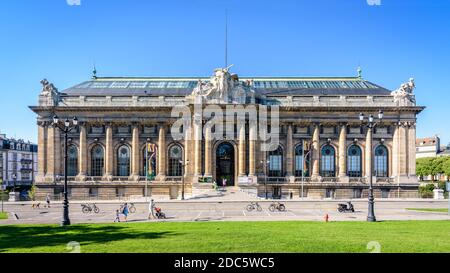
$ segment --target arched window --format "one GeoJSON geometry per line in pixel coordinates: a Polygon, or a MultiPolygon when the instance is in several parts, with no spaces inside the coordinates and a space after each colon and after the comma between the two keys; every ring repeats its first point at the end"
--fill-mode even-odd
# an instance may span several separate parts
{"type": "Polygon", "coordinates": [[[350,177],[362,177],[362,152],[360,147],[356,145],[351,145],[348,150],[347,159],[347,175],[350,177]]]}
{"type": "Polygon", "coordinates": [[[176,145],[171,146],[169,150],[169,164],[168,175],[171,176],[182,176],[183,174],[183,169],[182,171],[183,166],[181,162],[179,162],[183,160],[183,153],[182,149],[180,145],[176,144],[176,145]]]}
{"type": "Polygon", "coordinates": [[[304,150],[302,144],[300,144],[296,146],[295,151],[295,176],[300,177],[302,176],[302,171],[304,177],[309,177],[310,154],[308,150],[304,150]]]}
{"type": "Polygon", "coordinates": [[[68,151],[67,149],[68,155],[67,164],[67,175],[70,176],[74,176],[78,175],[78,151],[76,146],[72,145],[70,146],[68,146],[68,151]]]}
{"type": "Polygon", "coordinates": [[[281,147],[279,146],[276,150],[272,151],[269,152],[269,174],[268,172],[269,177],[279,177],[283,176],[283,151],[281,147]]]}
{"type": "Polygon", "coordinates": [[[335,149],[330,145],[324,145],[321,151],[321,176],[324,177],[335,177],[335,149]]]}
{"type": "Polygon", "coordinates": [[[104,160],[104,151],[102,146],[101,145],[97,145],[92,148],[91,153],[91,176],[103,176],[104,160]]]}
{"type": "Polygon", "coordinates": [[[379,145],[375,150],[375,157],[374,168],[375,176],[380,177],[388,177],[388,149],[383,145],[379,145]]]}
{"type": "Polygon", "coordinates": [[[120,176],[129,176],[130,174],[130,150],[128,146],[124,145],[121,145],[117,151],[117,175],[120,176]]]}

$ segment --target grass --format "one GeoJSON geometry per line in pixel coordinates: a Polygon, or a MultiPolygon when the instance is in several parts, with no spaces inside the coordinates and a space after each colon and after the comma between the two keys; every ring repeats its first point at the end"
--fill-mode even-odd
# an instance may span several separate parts
{"type": "Polygon", "coordinates": [[[0,220],[8,219],[8,214],[5,212],[0,212],[0,220]]]}
{"type": "Polygon", "coordinates": [[[439,212],[448,213],[448,208],[406,208],[406,210],[415,211],[432,212],[439,212]]]}
{"type": "Polygon", "coordinates": [[[54,225],[26,225],[0,226],[0,252],[13,252],[62,253],[67,252],[67,244],[72,241],[80,242],[82,253],[133,253],[150,252],[165,253],[171,252],[184,253],[204,253],[217,252],[226,253],[305,252],[333,253],[338,252],[369,252],[366,245],[373,240],[381,244],[381,252],[450,252],[450,221],[400,221],[369,223],[364,222],[290,222],[172,222],[99,224],[74,225],[64,228],[54,225]]]}

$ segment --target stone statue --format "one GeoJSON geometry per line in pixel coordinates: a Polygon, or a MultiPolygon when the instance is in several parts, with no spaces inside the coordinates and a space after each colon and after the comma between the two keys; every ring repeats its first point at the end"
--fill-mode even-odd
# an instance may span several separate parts
{"type": "Polygon", "coordinates": [[[197,101],[199,98],[204,99],[208,103],[246,103],[247,96],[254,97],[254,91],[250,89],[252,85],[248,82],[240,82],[237,74],[231,74],[228,70],[232,67],[230,66],[226,68],[218,68],[214,70],[214,73],[209,82],[204,83],[199,78],[197,85],[189,97],[197,101]]]}
{"type": "Polygon", "coordinates": [[[405,106],[416,103],[414,93],[413,94],[415,87],[415,83],[413,78],[409,78],[409,82],[401,84],[400,88],[391,92],[391,95],[395,97],[394,98],[395,102],[398,102],[401,106],[405,106]]]}
{"type": "Polygon", "coordinates": [[[42,90],[39,96],[39,104],[42,106],[56,106],[59,100],[59,93],[57,88],[51,83],[46,79],[44,79],[39,82],[42,84],[42,90]]]}
{"type": "Polygon", "coordinates": [[[42,84],[43,88],[41,92],[41,95],[51,95],[53,93],[58,92],[57,88],[55,88],[55,86],[46,79],[44,79],[39,82],[42,84]]]}

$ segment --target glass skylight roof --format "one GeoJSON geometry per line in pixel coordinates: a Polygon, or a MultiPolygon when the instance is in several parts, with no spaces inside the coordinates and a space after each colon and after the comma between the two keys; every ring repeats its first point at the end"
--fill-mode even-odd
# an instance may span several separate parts
{"type": "Polygon", "coordinates": [[[351,88],[358,89],[377,88],[376,86],[365,83],[367,82],[359,81],[344,80],[342,81],[311,81],[306,80],[302,81],[254,81],[254,88],[261,89],[304,89],[308,88],[321,89],[334,89],[351,88]]]}
{"type": "MultiPolygon", "coordinates": [[[[258,89],[281,89],[279,90],[288,89],[367,89],[372,88],[377,89],[378,87],[368,82],[360,80],[308,80],[303,80],[253,80],[253,88],[258,89]]],[[[197,81],[187,80],[154,80],[148,81],[144,80],[116,81],[112,80],[108,81],[101,80],[103,81],[92,81],[80,84],[74,88],[81,89],[161,89],[194,89],[197,85],[197,81]]],[[[247,81],[246,79],[241,81],[247,81]]]]}

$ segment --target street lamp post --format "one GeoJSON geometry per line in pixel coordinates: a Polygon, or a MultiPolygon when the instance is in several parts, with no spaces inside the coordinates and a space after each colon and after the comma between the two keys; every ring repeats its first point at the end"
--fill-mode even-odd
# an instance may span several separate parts
{"type": "Polygon", "coordinates": [[[68,133],[72,131],[72,130],[78,126],[78,120],[75,116],[72,121],[66,119],[62,125],[59,119],[56,115],[53,118],[53,126],[61,130],[64,134],[64,190],[63,215],[63,219],[60,225],[65,226],[70,225],[69,212],[68,189],[68,178],[67,174],[68,164],[68,151],[67,147],[68,139],[68,133]]]}
{"type": "MultiPolygon", "coordinates": [[[[367,168],[368,172],[369,182],[368,207],[368,212],[367,221],[370,222],[376,222],[376,219],[374,211],[374,206],[373,183],[373,178],[372,171],[373,167],[372,160],[372,156],[370,153],[369,162],[369,167],[367,168]]],[[[379,122],[375,122],[374,119],[373,115],[369,115],[368,120],[369,121],[364,124],[364,121],[365,117],[363,113],[360,113],[359,118],[361,122],[361,125],[364,125],[368,128],[367,134],[367,139],[369,139],[371,144],[372,143],[373,137],[373,130],[383,118],[383,111],[379,110],[378,116],[379,120],[379,122]]],[[[369,147],[370,150],[373,147],[369,147]]]]}
{"type": "Polygon", "coordinates": [[[265,176],[264,180],[265,190],[265,198],[267,201],[268,197],[268,193],[267,182],[268,170],[268,166],[270,163],[270,161],[268,160],[261,160],[261,164],[264,166],[265,176]]]}
{"type": "Polygon", "coordinates": [[[189,166],[189,160],[186,160],[186,163],[183,162],[183,160],[181,160],[179,161],[183,168],[182,179],[182,195],[181,200],[185,200],[185,180],[184,176],[186,172],[186,170],[185,169],[188,164],[189,166]]]}

